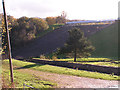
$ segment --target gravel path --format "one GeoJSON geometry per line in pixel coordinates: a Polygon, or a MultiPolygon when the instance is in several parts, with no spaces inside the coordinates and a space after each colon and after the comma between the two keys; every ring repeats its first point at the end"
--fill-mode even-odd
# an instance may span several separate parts
{"type": "Polygon", "coordinates": [[[118,81],[115,81],[111,80],[113,81],[108,80],[94,79],[90,78],[80,77],[68,75],[58,74],[46,72],[32,70],[30,69],[20,69],[17,71],[28,73],[39,77],[45,80],[51,81],[52,82],[57,83],[58,87],[63,88],[107,88],[111,87],[118,86],[118,81]]]}

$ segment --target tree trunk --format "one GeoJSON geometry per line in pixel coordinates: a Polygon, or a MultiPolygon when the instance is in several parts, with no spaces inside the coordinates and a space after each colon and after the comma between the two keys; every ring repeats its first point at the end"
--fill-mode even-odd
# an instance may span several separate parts
{"type": "Polygon", "coordinates": [[[76,48],[75,47],[74,54],[74,62],[76,62],[76,54],[77,56],[76,52],[76,48]]]}

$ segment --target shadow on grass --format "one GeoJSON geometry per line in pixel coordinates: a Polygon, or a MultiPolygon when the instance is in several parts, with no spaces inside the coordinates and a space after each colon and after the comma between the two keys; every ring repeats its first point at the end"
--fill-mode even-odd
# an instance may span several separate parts
{"type": "Polygon", "coordinates": [[[30,64],[32,65],[28,65],[21,67],[15,69],[24,69],[31,68],[37,66],[44,66],[40,64],[30,64]]]}

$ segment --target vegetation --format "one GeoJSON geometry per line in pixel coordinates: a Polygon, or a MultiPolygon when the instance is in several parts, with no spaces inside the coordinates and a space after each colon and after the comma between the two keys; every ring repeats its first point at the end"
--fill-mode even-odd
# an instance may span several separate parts
{"type": "MultiPolygon", "coordinates": [[[[8,25],[10,34],[11,46],[15,48],[20,46],[20,47],[25,45],[27,43],[35,39],[36,38],[41,37],[54,30],[58,28],[64,24],[56,24],[56,23],[53,25],[48,25],[46,21],[40,18],[34,18],[22,17],[17,19],[11,16],[7,16],[8,20],[8,25]]],[[[2,20],[2,30],[3,28],[2,37],[2,42],[3,54],[5,54],[6,53],[7,55],[7,40],[6,35],[7,35],[6,31],[4,27],[4,20],[2,20]]]]}
{"type": "MultiPolygon", "coordinates": [[[[22,17],[18,19],[15,18],[11,16],[7,16],[8,20],[8,27],[10,34],[11,46],[15,48],[16,45],[16,47],[26,45],[24,44],[34,39],[35,37],[36,39],[37,34],[38,34],[48,29],[49,27],[46,21],[40,18],[34,18],[22,17]]],[[[7,38],[6,34],[7,35],[4,25],[4,20],[2,17],[2,31],[3,29],[2,34],[2,50],[4,55],[6,53],[7,55],[7,38]]]]}
{"type": "Polygon", "coordinates": [[[56,17],[46,17],[46,20],[49,26],[50,25],[56,24],[56,17]]]}
{"type": "Polygon", "coordinates": [[[118,56],[118,25],[117,24],[119,23],[115,22],[117,23],[114,23],[106,28],[104,28],[104,29],[89,37],[89,40],[92,42],[93,46],[97,49],[92,53],[92,57],[104,57],[117,58],[118,56]]]}
{"type": "Polygon", "coordinates": [[[36,38],[37,34],[38,34],[44,31],[45,30],[47,30],[49,26],[48,26],[46,21],[40,18],[32,18],[22,17],[18,19],[17,20],[16,25],[14,25],[12,26],[11,35],[11,41],[12,45],[18,45],[22,43],[27,42],[35,38],[36,38]]]}
{"type": "Polygon", "coordinates": [[[64,24],[66,21],[66,13],[63,11],[61,14],[61,16],[53,17],[46,17],[46,22],[47,20],[48,25],[59,24],[64,24]]]}
{"type": "MultiPolygon", "coordinates": [[[[120,64],[120,61],[117,60],[116,59],[111,59],[111,58],[78,58],[76,59],[76,62],[74,62],[74,59],[73,58],[66,58],[66,59],[62,59],[62,58],[60,59],[60,56],[56,56],[56,57],[54,55],[51,55],[51,56],[46,56],[46,57],[44,55],[45,59],[44,60],[48,60],[51,61],[51,60],[54,61],[54,58],[53,57],[55,57],[56,58],[55,61],[65,61],[65,62],[69,62],[69,63],[79,63],[79,64],[91,64],[91,65],[99,65],[99,66],[120,67],[119,65],[120,64]],[[48,58],[48,57],[50,57],[48,58]]],[[[33,59],[38,59],[38,60],[42,58],[33,58],[33,59]]],[[[62,56],[62,57],[64,57],[62,56]]],[[[43,59],[42,59],[43,60],[43,59]]]]}
{"type": "Polygon", "coordinates": [[[94,49],[94,48],[91,44],[87,39],[87,38],[84,37],[84,33],[78,28],[74,28],[70,30],[69,33],[69,37],[65,45],[65,47],[61,48],[58,53],[59,54],[60,53],[61,54],[66,53],[70,53],[74,54],[74,62],[76,62],[76,60],[77,56],[82,57],[86,57],[90,56],[90,51],[91,53],[94,49]]]}
{"type": "Polygon", "coordinates": [[[49,33],[49,32],[53,32],[52,31],[59,28],[65,24],[55,24],[53,25],[49,25],[49,28],[48,29],[43,31],[40,33],[38,33],[36,37],[39,38],[37,37],[42,37],[49,33]]]}
{"type": "MultiPolygon", "coordinates": [[[[49,65],[42,65],[34,63],[21,61],[15,60],[13,60],[13,66],[16,67],[16,70],[20,68],[24,68],[36,70],[40,71],[49,72],[61,74],[74,75],[75,76],[86,77],[99,79],[112,80],[118,80],[118,76],[109,74],[106,74],[95,72],[86,71],[82,70],[72,69],[60,67],[49,65]]],[[[8,64],[8,60],[4,60],[4,62],[3,60],[4,64],[8,64]]]]}
{"type": "MultiPolygon", "coordinates": [[[[4,19],[2,18],[1,19],[1,29],[0,33],[2,33],[1,37],[2,36],[1,38],[2,40],[1,44],[2,42],[2,54],[5,54],[7,51],[7,44],[8,46],[7,41],[7,33],[5,28],[4,19]]],[[[9,29],[8,27],[9,31],[11,30],[11,25],[8,21],[8,25],[10,26],[9,29]]],[[[0,16],[2,17],[2,15],[1,13],[0,16]]],[[[9,16],[8,15],[8,17],[9,17],[9,16]]],[[[11,16],[11,18],[12,18],[12,17],[11,16]]],[[[15,19],[14,18],[14,20],[15,20],[15,19]]]]}
{"type": "MultiPolygon", "coordinates": [[[[50,81],[45,81],[41,80],[41,78],[37,76],[22,72],[20,72],[16,70],[14,70],[14,82],[15,88],[23,88],[23,84],[25,84],[31,86],[35,88],[49,88],[56,87],[56,84],[54,83],[48,82],[50,81]]],[[[11,85],[9,81],[10,81],[9,78],[9,70],[8,66],[9,68],[8,63],[4,63],[4,61],[2,66],[3,68],[2,72],[3,82],[3,88],[7,88],[11,87],[11,85]]],[[[30,88],[26,86],[25,86],[25,88],[30,88]]]]}

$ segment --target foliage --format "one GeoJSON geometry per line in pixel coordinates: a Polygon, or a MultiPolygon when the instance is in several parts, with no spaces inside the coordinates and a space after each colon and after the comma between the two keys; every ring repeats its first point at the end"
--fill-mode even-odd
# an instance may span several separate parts
{"type": "Polygon", "coordinates": [[[56,17],[47,17],[46,20],[49,26],[50,25],[56,24],[56,17]]]}
{"type": "Polygon", "coordinates": [[[65,12],[66,11],[62,11],[61,16],[56,17],[56,23],[66,23],[66,16],[67,16],[65,12]]]}
{"type": "MultiPolygon", "coordinates": [[[[19,46],[23,46],[27,43],[35,38],[36,38],[37,35],[42,32],[48,29],[49,27],[46,21],[40,18],[34,18],[22,17],[17,19],[12,16],[7,16],[8,22],[8,26],[10,37],[11,46],[15,48],[17,45],[17,47],[19,46]]],[[[5,29],[4,21],[3,16],[2,18],[2,50],[3,54],[7,55],[7,33],[5,29]]],[[[0,15],[2,16],[2,14],[0,15]]]]}
{"type": "MultiPolygon", "coordinates": [[[[19,46],[17,45],[23,45],[27,42],[33,40],[35,37],[36,39],[37,34],[38,34],[44,31],[45,29],[46,31],[49,27],[46,21],[40,18],[34,18],[22,17],[18,19],[15,19],[15,18],[11,16],[7,16],[8,22],[8,29],[9,27],[10,36],[12,47],[17,46],[15,45],[19,46]]],[[[6,49],[7,51],[7,38],[6,34],[7,35],[6,31],[4,27],[5,27],[4,24],[4,20],[2,17],[2,30],[3,28],[2,35],[2,42],[3,50],[4,54],[6,49]]]]}
{"type": "Polygon", "coordinates": [[[57,24],[61,24],[66,22],[66,19],[65,18],[61,16],[56,16],[58,17],[47,17],[46,20],[49,26],[50,25],[57,24]]]}
{"type": "Polygon", "coordinates": [[[59,54],[67,53],[70,54],[71,57],[74,53],[74,61],[76,61],[76,58],[77,56],[82,57],[87,57],[91,55],[90,53],[94,50],[94,48],[91,44],[87,39],[87,38],[84,37],[84,33],[78,28],[74,28],[70,30],[69,33],[69,37],[64,47],[59,50],[58,53],[59,54]]]}
{"type": "MultiPolygon", "coordinates": [[[[62,25],[57,24],[59,25],[50,25],[50,29],[46,21],[40,18],[34,18],[22,17],[17,19],[12,16],[7,16],[8,22],[8,26],[10,35],[11,45],[13,49],[13,47],[15,48],[20,46],[24,46],[27,43],[35,39],[36,38],[41,37],[54,30],[60,27],[62,25]]],[[[3,28],[2,35],[2,47],[3,45],[2,49],[3,48],[2,50],[4,54],[8,51],[6,51],[7,49],[7,38],[6,34],[7,35],[6,31],[4,27],[4,20],[2,17],[2,30],[3,28]]],[[[54,24],[56,24],[55,22],[54,24]]]]}
{"type": "MultiPolygon", "coordinates": [[[[2,34],[2,53],[5,54],[7,47],[7,36],[6,38],[7,34],[7,33],[5,29],[4,21],[3,17],[2,17],[1,21],[2,25],[2,32],[1,30],[2,34]]],[[[4,15],[0,15],[2,16],[3,16],[4,15]]]]}
{"type": "Polygon", "coordinates": [[[46,21],[40,18],[31,18],[29,19],[31,23],[33,23],[36,27],[37,32],[44,31],[42,30],[47,30],[49,27],[46,21]]]}
{"type": "MultiPolygon", "coordinates": [[[[2,24],[2,31],[1,29],[2,35],[2,54],[8,53],[7,52],[7,44],[8,46],[7,41],[7,33],[5,28],[4,19],[3,15],[1,13],[0,15],[2,18],[1,22],[2,24]]],[[[10,33],[12,26],[13,25],[15,25],[16,19],[15,18],[11,16],[7,16],[8,20],[8,29],[10,33]]]]}
{"type": "Polygon", "coordinates": [[[65,23],[65,18],[61,17],[63,16],[59,16],[57,17],[56,18],[56,23],[65,23]]]}
{"type": "Polygon", "coordinates": [[[53,17],[46,17],[46,22],[47,20],[48,25],[58,24],[62,24],[66,23],[66,16],[67,16],[65,12],[63,11],[61,14],[61,16],[53,17]]]}
{"type": "Polygon", "coordinates": [[[57,56],[53,55],[52,58],[52,60],[56,61],[57,60],[57,56]]]}
{"type": "Polygon", "coordinates": [[[40,59],[46,59],[45,55],[40,55],[40,59]]]}
{"type": "Polygon", "coordinates": [[[34,18],[22,17],[18,19],[17,20],[17,24],[12,26],[11,35],[11,40],[13,45],[18,45],[29,41],[35,38],[37,34],[38,34],[47,29],[48,29],[48,27],[47,22],[40,18],[34,18]]]}

